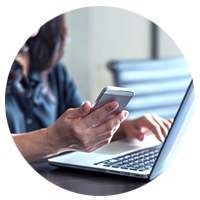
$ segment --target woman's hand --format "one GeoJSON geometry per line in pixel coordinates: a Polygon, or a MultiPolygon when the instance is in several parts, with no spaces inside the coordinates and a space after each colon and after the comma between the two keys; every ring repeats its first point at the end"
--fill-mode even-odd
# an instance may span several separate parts
{"type": "Polygon", "coordinates": [[[154,133],[158,140],[162,142],[164,142],[164,138],[166,137],[169,130],[173,121],[172,119],[165,119],[161,118],[155,114],[148,114],[136,119],[128,119],[124,121],[121,125],[119,130],[116,133],[113,138],[114,139],[119,139],[127,137],[134,139],[135,138],[139,139],[141,141],[143,140],[145,135],[150,133],[154,133]]]}
{"type": "Polygon", "coordinates": [[[76,151],[91,152],[103,146],[108,144],[111,140],[114,134],[120,126],[120,123],[124,121],[128,114],[128,111],[123,111],[116,116],[110,120],[104,123],[97,126],[93,126],[96,124],[104,117],[108,114],[115,110],[118,106],[118,102],[112,102],[107,104],[91,113],[90,114],[91,106],[89,102],[85,102],[81,107],[73,109],[68,109],[53,125],[48,128],[47,133],[48,141],[51,141],[51,145],[57,153],[70,150],[76,151]]]}

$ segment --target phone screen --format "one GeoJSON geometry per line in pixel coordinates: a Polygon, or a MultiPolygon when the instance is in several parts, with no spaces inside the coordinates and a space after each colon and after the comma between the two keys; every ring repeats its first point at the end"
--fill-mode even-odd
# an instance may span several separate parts
{"type": "Polygon", "coordinates": [[[90,111],[92,112],[97,109],[110,102],[114,101],[118,102],[119,105],[117,109],[105,117],[103,119],[98,125],[114,117],[121,112],[122,112],[128,103],[134,95],[135,94],[133,90],[132,89],[124,88],[110,86],[105,88],[104,88],[98,97],[93,105],[93,109],[90,111]]]}

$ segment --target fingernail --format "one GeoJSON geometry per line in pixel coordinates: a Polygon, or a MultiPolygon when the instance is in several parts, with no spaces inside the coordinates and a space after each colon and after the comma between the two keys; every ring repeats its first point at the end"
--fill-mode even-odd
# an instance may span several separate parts
{"type": "Polygon", "coordinates": [[[118,107],[118,103],[116,102],[112,102],[110,106],[111,106],[111,109],[116,109],[118,107]]]}
{"type": "Polygon", "coordinates": [[[86,103],[90,104],[90,102],[89,101],[85,101],[82,105],[82,111],[85,112],[87,111],[86,103]]]}
{"type": "Polygon", "coordinates": [[[124,111],[124,117],[126,117],[127,118],[129,114],[129,112],[128,111],[124,111]]]}
{"type": "Polygon", "coordinates": [[[86,103],[86,101],[82,103],[82,105],[83,107],[86,103]]]}
{"type": "Polygon", "coordinates": [[[81,106],[83,110],[84,106],[85,108],[86,102],[87,101],[83,102],[81,106]]]}

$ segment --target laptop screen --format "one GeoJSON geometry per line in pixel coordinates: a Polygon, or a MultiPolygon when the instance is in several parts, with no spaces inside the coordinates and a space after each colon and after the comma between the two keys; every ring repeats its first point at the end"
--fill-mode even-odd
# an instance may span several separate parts
{"type": "Polygon", "coordinates": [[[193,139],[192,135],[194,132],[194,124],[195,102],[195,94],[194,83],[193,79],[192,79],[184,97],[179,108],[171,128],[166,138],[159,155],[150,175],[150,181],[156,178],[188,165],[192,164],[192,147],[193,139]]]}

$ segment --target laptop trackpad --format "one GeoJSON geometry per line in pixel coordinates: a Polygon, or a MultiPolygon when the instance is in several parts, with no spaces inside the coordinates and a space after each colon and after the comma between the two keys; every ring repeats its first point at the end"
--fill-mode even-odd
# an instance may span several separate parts
{"type": "Polygon", "coordinates": [[[111,155],[114,155],[122,153],[129,151],[138,149],[152,146],[160,144],[160,143],[155,136],[156,135],[150,134],[152,135],[147,135],[143,141],[142,142],[136,139],[132,140],[128,138],[121,140],[112,142],[108,145],[105,146],[95,151],[95,153],[111,155]]]}

